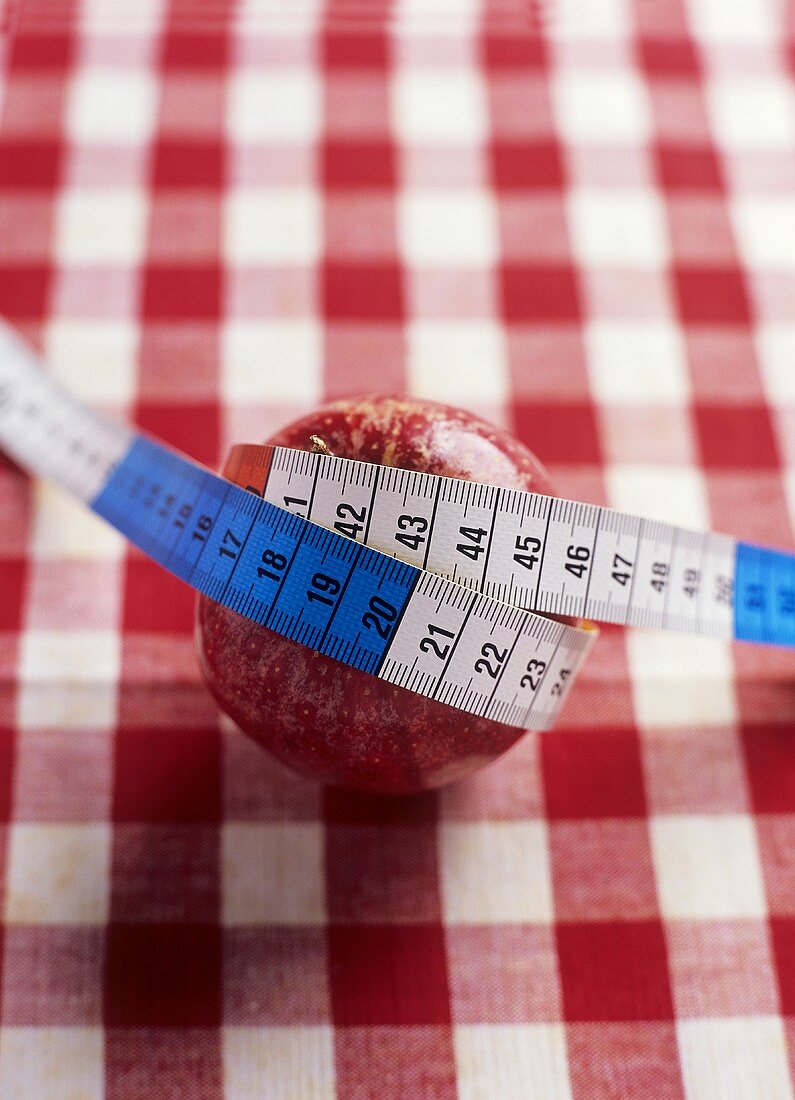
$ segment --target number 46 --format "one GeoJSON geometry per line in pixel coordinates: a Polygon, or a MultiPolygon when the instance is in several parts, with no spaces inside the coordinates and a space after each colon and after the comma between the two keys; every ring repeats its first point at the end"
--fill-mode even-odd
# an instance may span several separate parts
{"type": "Polygon", "coordinates": [[[569,559],[565,564],[565,569],[572,574],[581,579],[588,567],[591,551],[588,547],[570,545],[567,550],[567,558],[569,559]]]}

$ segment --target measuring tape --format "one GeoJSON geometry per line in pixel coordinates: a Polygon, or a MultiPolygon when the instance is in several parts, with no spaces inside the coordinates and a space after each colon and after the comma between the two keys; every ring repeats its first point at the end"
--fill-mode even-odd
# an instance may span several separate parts
{"type": "Polygon", "coordinates": [[[525,610],[720,637],[795,645],[795,556],[742,543],[724,535],[692,531],[597,506],[520,491],[273,446],[236,445],[227,464],[228,477],[271,502],[394,557],[525,610]]]}
{"type": "Polygon", "coordinates": [[[200,592],[276,632],[380,678],[474,714],[519,727],[545,729],[552,725],[597,632],[544,617],[553,614],[795,646],[795,556],[737,543],[728,536],[696,532],[594,506],[541,495],[278,447],[237,446],[230,456],[227,481],[154,440],[109,421],[72,399],[43,372],[35,356],[6,325],[0,328],[0,446],[31,472],[59,483],[88,504],[143,551],[200,592]]]}

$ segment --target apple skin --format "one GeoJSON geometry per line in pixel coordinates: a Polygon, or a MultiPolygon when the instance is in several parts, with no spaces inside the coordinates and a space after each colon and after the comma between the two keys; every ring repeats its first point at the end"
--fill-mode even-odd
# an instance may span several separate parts
{"type": "MultiPolygon", "coordinates": [[[[219,706],[250,736],[289,767],[322,782],[381,793],[407,793],[440,786],[463,778],[506,751],[525,731],[455,709],[347,666],[258,625],[205,597],[198,597],[196,642],[203,675],[219,706]]],[[[334,402],[288,425],[266,442],[311,451],[310,435],[319,435],[336,456],[554,495],[548,474],[530,451],[510,435],[466,411],[414,398],[366,396],[334,402]]]]}

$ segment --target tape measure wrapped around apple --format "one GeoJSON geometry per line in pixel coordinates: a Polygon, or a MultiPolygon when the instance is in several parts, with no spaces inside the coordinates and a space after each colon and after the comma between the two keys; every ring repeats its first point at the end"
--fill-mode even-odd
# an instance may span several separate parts
{"type": "Polygon", "coordinates": [[[218,701],[240,725],[288,763],[320,779],[381,791],[411,791],[460,778],[507,749],[526,728],[549,729],[597,632],[585,618],[795,645],[795,557],[554,497],[542,468],[521,444],[468,414],[427,403],[383,399],[330,407],[289,427],[267,447],[235,447],[227,466],[228,481],[124,425],[116,425],[71,399],[47,377],[34,356],[7,326],[0,328],[0,445],[25,468],[68,488],[148,554],[202,594],[196,633],[205,676],[218,701]],[[317,436],[314,452],[301,451],[317,436]]]}
{"type": "MultiPolygon", "coordinates": [[[[524,732],[525,727],[458,709],[400,685],[415,677],[443,678],[434,691],[466,686],[489,694],[503,681],[517,705],[534,697],[547,674],[548,654],[532,651],[506,671],[516,634],[496,621],[486,624],[487,603],[477,616],[477,636],[456,659],[472,594],[462,588],[459,601],[445,601],[430,593],[423,603],[425,611],[405,645],[400,639],[404,676],[396,681],[381,680],[252,624],[206,596],[199,599],[197,639],[204,675],[219,704],[239,725],[286,763],[320,779],[381,791],[410,791],[459,779],[506,751],[524,732]]],[[[420,400],[373,397],[334,403],[289,425],[270,441],[279,447],[234,447],[224,470],[225,477],[282,507],[432,573],[443,572],[459,583],[479,583],[494,548],[495,491],[472,483],[473,478],[506,488],[551,495],[552,483],[533,455],[515,439],[467,412],[420,400]],[[472,485],[469,498],[441,500],[441,489],[462,490],[462,478],[472,485]],[[446,485],[439,477],[460,479],[446,485]]],[[[377,592],[362,615],[361,629],[395,636],[396,607],[377,592]]],[[[538,568],[540,540],[531,533],[513,534],[515,568],[530,573],[538,568]]],[[[576,668],[565,661],[550,686],[560,695],[576,668]]],[[[314,577],[319,602],[337,599],[322,571],[314,577]]],[[[270,570],[284,564],[269,557],[270,570]]]]}

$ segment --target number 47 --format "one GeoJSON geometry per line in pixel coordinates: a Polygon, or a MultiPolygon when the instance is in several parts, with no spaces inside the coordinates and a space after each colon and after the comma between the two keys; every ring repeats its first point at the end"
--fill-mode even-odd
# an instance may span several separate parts
{"type": "Polygon", "coordinates": [[[613,563],[612,579],[622,586],[624,586],[630,581],[633,562],[624,558],[619,554],[615,552],[613,563]]]}

